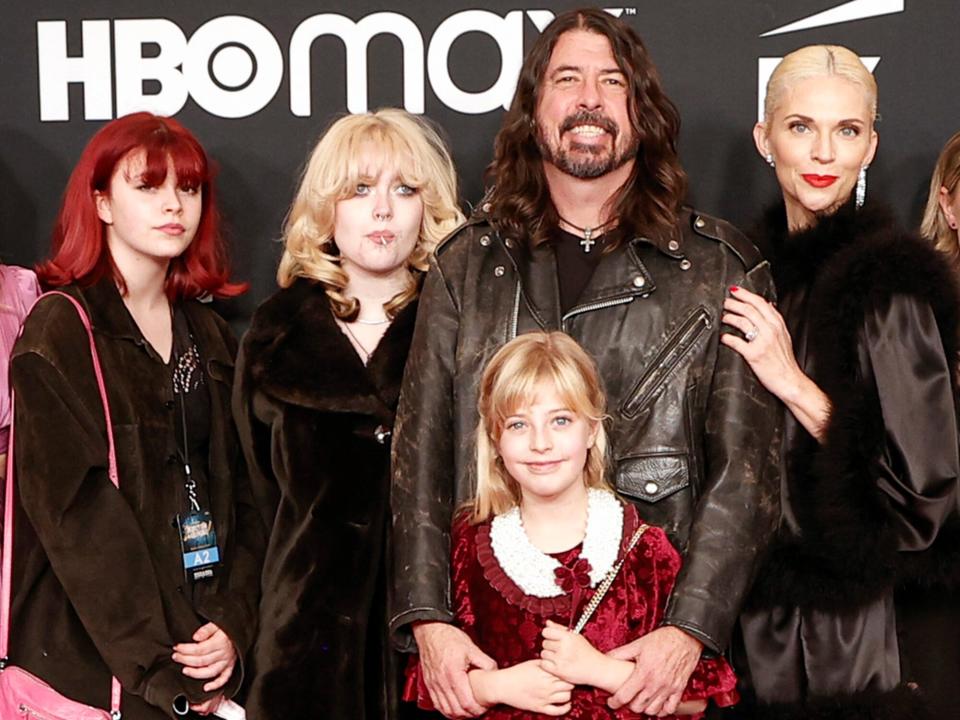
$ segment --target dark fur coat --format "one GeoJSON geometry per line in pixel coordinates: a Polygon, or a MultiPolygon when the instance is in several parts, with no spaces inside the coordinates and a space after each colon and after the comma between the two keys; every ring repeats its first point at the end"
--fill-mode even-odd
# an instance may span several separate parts
{"type": "MultiPolygon", "coordinates": [[[[856,212],[848,205],[810,230],[787,239],[782,205],[768,213],[762,237],[766,242],[779,297],[784,298],[802,289],[809,292],[809,315],[817,320],[809,335],[814,379],[830,399],[832,410],[822,446],[807,435],[787,450],[788,476],[794,481],[791,496],[801,527],[801,538],[780,534],[752,596],[755,605],[793,604],[828,611],[845,611],[873,599],[897,581],[921,583],[933,587],[956,587],[960,582],[960,524],[957,519],[955,496],[951,494],[954,512],[945,519],[909,518],[906,522],[927,522],[940,528],[923,528],[922,533],[936,536],[930,548],[921,552],[901,552],[902,525],[888,494],[878,490],[877,459],[888,452],[883,403],[877,392],[875,371],[864,369],[864,326],[886,310],[895,299],[909,298],[932,311],[952,389],[956,390],[959,343],[960,296],[954,275],[940,254],[924,242],[898,230],[885,209],[868,206],[856,212]]],[[[919,342],[908,328],[903,342],[913,347],[919,342]]],[[[955,447],[944,447],[943,453],[956,453],[955,447]]],[[[944,489],[955,494],[956,482],[944,489]]],[[[918,399],[924,388],[915,388],[918,399]]]]}
{"type": "Polygon", "coordinates": [[[263,572],[260,628],[252,659],[253,672],[247,706],[249,720],[304,718],[384,718],[396,699],[394,656],[386,643],[385,578],[390,433],[416,313],[415,302],[399,312],[365,367],[336,323],[322,286],[300,279],[291,287],[277,293],[259,308],[243,341],[238,362],[234,410],[251,470],[251,479],[267,526],[272,529],[263,572]]]}
{"type": "Polygon", "coordinates": [[[781,528],[755,585],[743,620],[748,664],[760,686],[800,689],[804,701],[759,706],[759,716],[785,718],[923,718],[923,705],[906,685],[890,686],[888,680],[926,684],[911,668],[910,648],[892,599],[896,588],[913,594],[954,592],[960,584],[960,523],[957,516],[958,459],[956,389],[958,368],[960,293],[947,261],[927,243],[899,231],[886,210],[868,206],[858,211],[849,203],[832,216],[820,218],[813,228],[788,236],[783,205],[770,210],[757,237],[771,263],[780,303],[801,367],[828,396],[832,410],[820,444],[788,416],[783,454],[785,484],[781,528]],[[860,648],[836,637],[836,658],[826,661],[821,643],[837,629],[857,627],[859,614],[874,617],[873,638],[860,648]],[[755,623],[765,613],[776,619],[767,632],[789,638],[781,650],[755,623]],[[817,696],[809,687],[853,687],[817,696]],[[876,640],[884,631],[901,637],[899,642],[876,640]],[[784,612],[799,625],[787,631],[784,612]],[[886,647],[877,658],[863,648],[886,647]],[[807,649],[807,634],[822,639],[807,649]],[[863,665],[853,673],[841,668],[863,665]]]}

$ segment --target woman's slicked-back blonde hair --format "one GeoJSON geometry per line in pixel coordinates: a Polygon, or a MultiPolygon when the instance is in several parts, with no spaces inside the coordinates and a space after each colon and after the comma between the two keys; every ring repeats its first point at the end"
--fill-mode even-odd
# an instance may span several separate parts
{"type": "Polygon", "coordinates": [[[877,121],[878,91],[876,80],[856,53],[846,47],[835,45],[810,45],[798,49],[786,55],[776,67],[768,80],[764,104],[764,120],[768,127],[772,117],[787,92],[799,83],[810,78],[832,76],[843,78],[861,87],[865,93],[873,122],[877,121]]]}
{"type": "Polygon", "coordinates": [[[937,249],[945,253],[954,267],[960,271],[960,250],[957,230],[950,227],[941,207],[939,200],[941,187],[945,188],[952,197],[960,184],[960,132],[956,132],[946,143],[937,161],[931,180],[928,198],[921,225],[921,235],[934,242],[937,249]]]}
{"type": "Polygon", "coordinates": [[[572,338],[561,332],[536,332],[521,335],[500,348],[485,367],[480,386],[478,405],[480,418],[476,434],[477,458],[477,492],[472,504],[472,521],[476,523],[502,513],[519,504],[521,497],[519,485],[507,472],[497,450],[506,419],[535,400],[538,387],[542,382],[553,387],[568,409],[596,427],[596,438],[588,453],[584,473],[585,485],[610,490],[604,479],[607,441],[603,426],[606,400],[595,362],[572,338]]]}
{"type": "Polygon", "coordinates": [[[317,280],[324,285],[335,315],[349,322],[359,313],[359,301],[343,294],[349,279],[341,266],[334,236],[336,202],[353,196],[358,183],[373,181],[384,170],[395,168],[400,182],[417,189],[423,203],[423,216],[418,241],[407,263],[411,273],[411,284],[383,306],[390,318],[418,295],[420,278],[427,268],[430,255],[440,241],[464,220],[458,205],[457,178],[450,151],[438,134],[427,122],[400,109],[386,108],[375,112],[345,116],[335,121],[323,135],[312,151],[284,225],[284,250],[276,277],[281,287],[289,287],[298,276],[317,280]]]}

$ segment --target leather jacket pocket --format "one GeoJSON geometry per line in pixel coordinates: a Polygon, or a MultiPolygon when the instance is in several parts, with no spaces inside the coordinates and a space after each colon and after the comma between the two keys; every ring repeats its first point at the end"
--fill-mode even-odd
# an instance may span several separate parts
{"type": "Polygon", "coordinates": [[[633,419],[651,403],[674,370],[705,331],[711,327],[712,319],[706,307],[701,305],[682,322],[668,339],[664,346],[654,359],[621,406],[620,414],[629,419],[633,419]]]}
{"type": "Polygon", "coordinates": [[[616,475],[616,488],[619,493],[650,503],[655,503],[676,493],[690,485],[688,458],[684,452],[679,454],[659,454],[626,458],[618,461],[616,475]]]}

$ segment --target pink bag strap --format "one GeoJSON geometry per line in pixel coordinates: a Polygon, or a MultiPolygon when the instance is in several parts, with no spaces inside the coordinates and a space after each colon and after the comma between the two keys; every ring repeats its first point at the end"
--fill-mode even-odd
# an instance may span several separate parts
{"type": "MultiPolygon", "coordinates": [[[[6,665],[8,658],[12,585],[12,560],[13,544],[14,496],[15,394],[12,394],[11,405],[12,411],[6,467],[2,561],[0,573],[0,666],[6,665]]],[[[100,362],[89,318],[80,303],[69,295],[60,291],[50,291],[37,298],[34,305],[45,297],[59,295],[69,300],[76,310],[87,333],[95,373],[104,413],[108,444],[108,475],[112,483],[119,489],[119,480],[113,431],[108,399],[100,362]]],[[[111,716],[116,720],[120,718],[121,685],[116,677],[112,677],[111,692],[111,716]]]]}

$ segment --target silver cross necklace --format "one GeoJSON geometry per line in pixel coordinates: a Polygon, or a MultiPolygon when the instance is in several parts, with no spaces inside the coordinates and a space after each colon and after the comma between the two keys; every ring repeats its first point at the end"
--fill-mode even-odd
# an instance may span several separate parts
{"type": "Polygon", "coordinates": [[[559,215],[559,212],[557,217],[565,224],[576,230],[578,233],[583,233],[583,237],[579,243],[583,249],[583,253],[589,253],[593,246],[598,242],[593,237],[603,235],[609,227],[616,223],[617,218],[612,218],[601,224],[595,227],[581,227],[559,215]]]}

